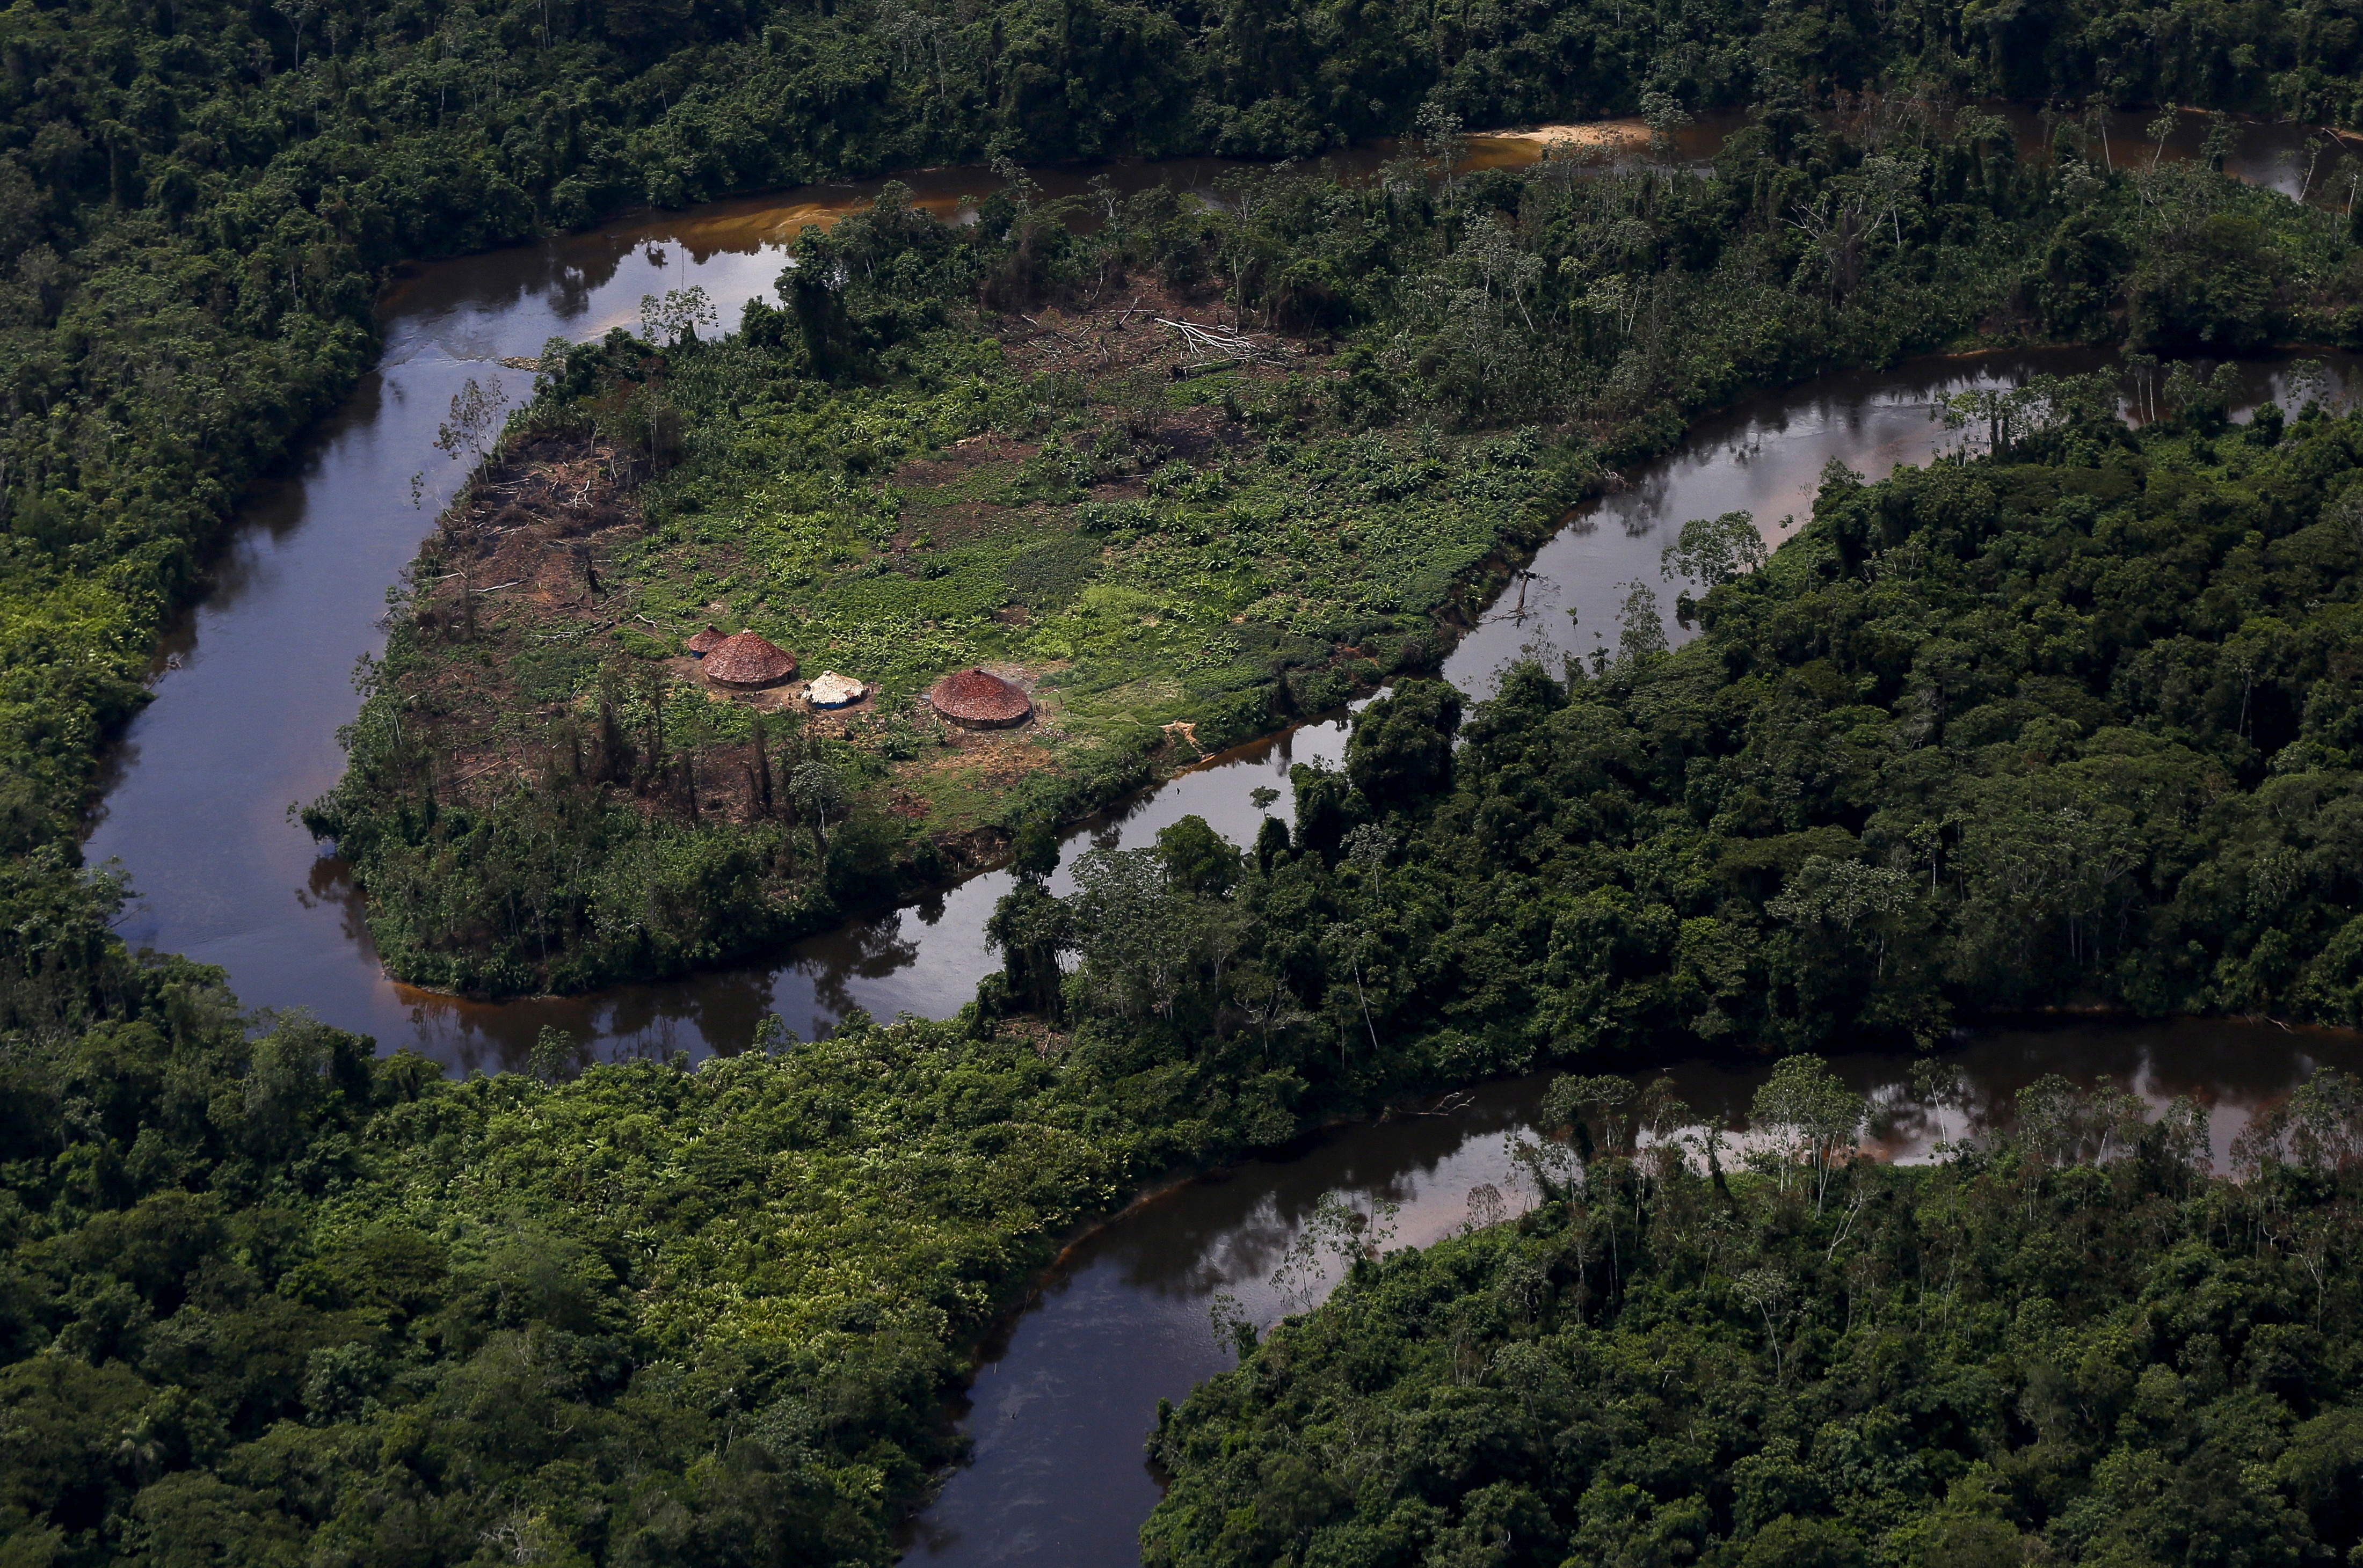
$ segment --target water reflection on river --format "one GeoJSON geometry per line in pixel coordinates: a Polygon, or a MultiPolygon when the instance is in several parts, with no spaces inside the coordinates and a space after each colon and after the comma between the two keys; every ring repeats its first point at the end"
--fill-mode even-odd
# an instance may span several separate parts
{"type": "MultiPolygon", "coordinates": [[[[961,1419],[975,1451],[909,1531],[910,1561],[947,1568],[1026,1563],[1044,1568],[1092,1568],[1136,1560],[1137,1529],[1159,1495],[1141,1449],[1160,1397],[1177,1399],[1232,1362],[1211,1332],[1215,1295],[1227,1292],[1261,1328],[1305,1306],[1307,1294],[1285,1295],[1270,1278],[1323,1194],[1342,1191],[1363,1206],[1396,1203],[1397,1244],[1426,1245],[1467,1223],[1471,1188],[1490,1183],[1516,1209],[1525,1203],[1507,1143],[1530,1132],[1546,1078],[1487,1085],[1451,1115],[1410,1114],[1337,1131],[1281,1158],[1254,1161],[1155,1198],[1082,1242],[982,1362],[961,1419]]],[[[1984,1030],[1953,1054],[1973,1085],[1978,1117],[2002,1119],[2016,1091],[2044,1073],[2059,1072],[2089,1084],[2105,1076],[2158,1105],[2186,1095],[2206,1106],[2218,1168],[2246,1120],[2323,1065],[2363,1072],[2363,1037],[2267,1024],[2177,1022],[2078,1023],[1984,1030]]],[[[1924,1159],[1934,1139],[1961,1135],[1910,1103],[1907,1058],[1863,1053],[1834,1062],[1849,1087],[1888,1108],[1866,1144],[1879,1158],[1924,1159]]],[[[1662,1069],[1703,1120],[1736,1132],[1769,1066],[1692,1060],[1662,1069]]]]}
{"type": "MultiPolygon", "coordinates": [[[[1873,480],[1960,447],[1963,437],[1941,422],[1941,399],[1967,389],[2017,384],[2035,375],[2079,373],[2112,363],[2095,350],[2058,349],[1918,359],[1890,370],[1852,371],[1751,398],[1693,426],[1677,452],[1641,469],[1629,488],[1579,510],[1537,555],[1524,599],[1523,617],[1498,604],[1456,649],[1444,671],[1462,690],[1481,696],[1512,659],[1532,655],[1552,665],[1616,644],[1616,615],[1629,582],[1643,581],[1659,592],[1666,634],[1676,644],[1692,635],[1675,622],[1676,585],[1660,576],[1660,558],[1684,521],[1744,509],[1777,541],[1807,519],[1825,465],[1836,460],[1873,480]]],[[[2239,416],[2265,399],[2289,396],[2290,361],[2244,361],[2239,416]]],[[[2354,385],[2359,367],[2352,354],[2322,356],[2335,388],[2354,385]]]]}

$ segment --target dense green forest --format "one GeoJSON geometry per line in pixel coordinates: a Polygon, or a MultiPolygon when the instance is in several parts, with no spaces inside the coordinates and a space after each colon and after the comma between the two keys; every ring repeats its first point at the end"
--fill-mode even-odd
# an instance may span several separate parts
{"type": "MultiPolygon", "coordinates": [[[[1083,531],[1073,490],[1159,478],[1015,354],[951,355],[1014,305],[1073,307],[1120,271],[1333,354],[1168,408],[1254,437],[1115,514],[1100,567],[1171,572],[1160,605],[1188,616],[1241,592],[1344,605],[1343,622],[1266,620],[1294,641],[1225,651],[1243,691],[1301,706],[1420,659],[1417,602],[1381,603],[1335,529],[1287,582],[1258,582],[1290,520],[1221,510],[1339,481],[1392,504],[1469,474],[1537,502],[1673,439],[1686,415],[1761,382],[1963,340],[2116,339],[2167,357],[2356,337],[2346,226],[2188,167],[2093,169],[2070,123],[2026,157],[1984,116],[1932,110],[1980,94],[2354,118],[2356,17],[2334,6],[782,6],[663,0],[520,5],[13,5],[0,20],[0,1559],[8,1562],[871,1562],[949,1440],[937,1417],[975,1338],[1063,1232],[1157,1177],[1414,1091],[1605,1043],[1809,1045],[1845,1031],[1925,1038],[1961,1010],[2058,999],[2355,1019],[2363,938],[2350,936],[2355,420],[2313,410],[2231,432],[2207,383],[2183,374],[2139,437],[2065,386],[1987,409],[2003,457],[1867,486],[1834,474],[1805,537],[1705,596],[1700,642],[1667,655],[1641,629],[1596,670],[1524,671],[1461,723],[1458,698],[1413,681],[1360,720],[1347,773],[1300,779],[1298,817],[1243,852],[1185,822],[1151,854],[1090,858],[1071,903],[1026,885],[993,918],[1007,968],[960,1020],[765,1038],[728,1061],[575,1069],[569,1042],[546,1039],[532,1073],[464,1082],[302,1019],[243,1014],[214,972],[127,955],[109,929],[126,889],[74,864],[98,746],[137,708],[157,628],[193,592],[224,515],[368,363],[375,290],[396,264],[587,222],[618,207],[944,160],[1208,150],[1266,158],[1417,129],[1432,168],[1359,189],[1280,174],[1213,210],[1126,208],[1079,232],[1015,191],[970,232],[878,217],[809,244],[817,266],[722,343],[674,333],[554,355],[544,438],[572,440],[569,401],[609,399],[647,455],[648,585],[749,473],[809,495],[967,436],[927,402],[959,388],[1079,447],[1015,480],[1083,531]],[[1449,177],[1453,127],[1763,105],[1714,172],[1449,177]],[[1259,545],[1215,584],[1193,531],[1215,515],[1259,545]],[[1873,85],[1890,90],[1836,131],[1803,112],[1873,85]],[[879,413],[876,448],[842,438],[856,407],[879,413]]],[[[650,765],[620,687],[611,745],[595,668],[545,672],[551,701],[588,698],[579,752],[544,745],[549,814],[425,790],[374,700],[329,818],[380,862],[394,933],[454,985],[572,984],[714,960],[795,894],[850,900],[924,865],[894,823],[856,812],[808,847],[793,824],[699,822],[696,776],[650,765]],[[535,857],[552,829],[668,894],[627,909],[535,857]],[[404,904],[403,866],[432,868],[451,907],[404,904]]],[[[2249,1190],[2203,1185],[2146,1148],[2136,1162],[2014,1187],[2025,1207],[2133,1205],[2112,1246],[2238,1249],[2266,1289],[2342,1213],[2324,1178],[2269,1164],[2249,1190]]],[[[2223,1333],[2128,1419],[2162,1423],[2109,1473],[2139,1486],[2186,1408],[2283,1421],[2209,1382],[2211,1365],[2298,1420],[2320,1398],[2223,1333]]],[[[2285,1542],[2351,1540],[2302,1486],[2342,1485],[2334,1431],[2247,1457],[2286,1492],[2285,1542]]],[[[885,735],[789,756],[826,821],[897,761],[885,735]]],[[[1571,1187],[1526,1229],[1463,1244],[1556,1257],[1585,1199],[1571,1187]]],[[[1984,1167],[1839,1187],[1898,1212],[1984,1167]]],[[[2059,1530],[2036,1481],[1961,1513],[2059,1530]]],[[[1005,821],[1033,870],[1071,778],[1005,821]]],[[[1820,1448],[1769,1433],[1764,1500],[1820,1448]]],[[[1119,746],[1079,788],[1116,787],[1139,757],[1119,746]]],[[[1683,1202],[1720,1202],[1712,1178],[1667,1175],[1683,1202]]],[[[853,527],[844,569],[894,553],[853,527]]]]}
{"type": "Polygon", "coordinates": [[[1703,1568],[2007,1568],[2028,1562],[2289,1565],[2348,1562],[2363,1539],[2363,1390],[2355,1356],[2363,1085],[2340,1074],[2319,1077],[2231,1150],[2240,1183],[2209,1175],[2204,1112],[2182,1101],[2154,1125],[2124,1090],[2082,1095],[2055,1077],[2021,1094],[2014,1135],[1971,1138],[1930,1167],[1839,1160],[1864,1108],[1803,1057],[1759,1094],[1747,1171],[1727,1176],[1714,1148],[1643,1137],[1681,1110],[1635,1098],[1624,1080],[1561,1079],[1552,1099],[1576,1142],[1528,1150],[1541,1201],[1523,1217],[1420,1252],[1359,1257],[1329,1303],[1277,1329],[1163,1421],[1150,1446],[1174,1483],[1142,1533],[1151,1565],[1701,1564],[1703,1568]]]}
{"type": "MultiPolygon", "coordinates": [[[[27,1562],[300,1561],[882,1562],[887,1525],[949,1449],[934,1416],[981,1330],[1069,1228],[1158,1176],[1418,1091],[1582,1054],[1926,1037],[1958,1011],[2096,999],[2156,1009],[2356,1017],[2351,656],[2363,419],[2309,406],[2236,427],[2187,379],[2176,417],[2131,433],[2096,389],[2059,383],[1968,411],[2007,419],[2009,450],[1869,483],[1833,471],[1810,525],[1755,570],[1713,522],[1685,530],[1703,632],[1669,653],[1642,619],[1596,669],[1523,670],[1469,712],[1441,683],[1409,679],[1359,714],[1343,773],[1299,775],[1297,815],[1242,850],[1186,818],[1148,851],[1086,854],[1071,900],[1022,885],[990,922],[1007,966],[958,1020],[849,1025],[809,1045],[773,1031],[732,1058],[582,1071],[553,1033],[527,1074],[460,1082],[302,1020],[245,1019],[208,972],[128,960],[97,918],[74,929],[82,1029],[16,1033],[6,1055],[0,1473],[27,1562]]],[[[1521,1225],[1359,1271],[1337,1312],[1285,1331],[1159,1439],[1182,1485],[1151,1535],[1170,1561],[1279,1561],[1318,1526],[1373,1562],[1394,1541],[1486,1550],[1623,1530],[1674,1562],[1719,1536],[1736,1561],[1965,1560],[2039,1533],[2063,1552],[2176,1555],[2179,1496],[2228,1529],[2269,1527],[2283,1562],[2352,1539],[2347,1428],[2351,1173],[2353,1097],[2330,1081],[2239,1150],[2241,1187],[2202,1176],[2187,1117],[2139,1132],[2123,1098],[2047,1089],[2016,1131],[1928,1172],[1847,1165],[1856,1108],[1795,1057],[1755,1121],[1805,1151],[1728,1176],[1625,1153],[1681,1112],[1595,1080],[1557,1097],[1582,1134],[1533,1154],[1552,1199],[1521,1225]],[[1333,1384],[1395,1415],[1350,1418],[1365,1450],[1295,1441],[1333,1384]],[[1525,1447],[1556,1399],[1598,1409],[1578,1452],[1525,1447]],[[1294,1515],[1239,1502],[1286,1475],[1294,1515]],[[1416,1448],[1441,1464],[1403,1480],[1391,1457],[1416,1448]]]]}
{"type": "MultiPolygon", "coordinates": [[[[2077,122],[2026,156],[1996,117],[1880,100],[1832,125],[1776,106],[1728,138],[1706,172],[1554,158],[1531,170],[1456,173],[1450,127],[1367,182],[1283,171],[1237,177],[1219,204],[1182,203],[1165,190],[1047,204],[1020,182],[958,227],[909,209],[899,195],[803,242],[798,263],[726,338],[701,337],[693,299],[652,304],[649,336],[553,350],[538,395],[424,555],[338,788],[308,819],[357,866],[381,953],[404,978],[473,991],[571,989],[737,958],[1007,845],[1028,823],[1067,821],[1174,766],[1435,662],[1503,558],[1545,538],[1567,506],[1745,389],[1945,346],[2118,338],[2154,357],[2353,337],[2363,272],[2343,222],[2191,163],[2108,165],[2077,122]],[[717,617],[879,686],[876,708],[849,728],[706,702],[674,639],[717,617]],[[941,673],[986,659],[1039,675],[1040,723],[1010,743],[960,746],[913,699],[941,673]],[[1189,304],[1247,326],[1264,357],[1200,376],[1153,315],[1189,304]],[[602,451],[631,473],[592,522],[579,499],[602,451]]],[[[2149,406],[2198,414],[2206,398],[2187,368],[2144,385],[2149,406]]]]}
{"type": "Polygon", "coordinates": [[[850,1021],[822,1043],[768,1035],[729,1059],[595,1067],[572,1081],[574,1052],[552,1037],[526,1074],[450,1082],[437,1064],[307,1021],[242,1015],[215,973],[176,961],[139,968],[109,965],[116,1015],[76,1033],[16,1037],[0,1063],[0,1561],[17,1568],[105,1563],[356,1563],[885,1564],[888,1529],[953,1442],[939,1416],[976,1340],[1079,1220],[1114,1209],[1160,1171],[1282,1138],[1296,1125],[1268,1085],[1182,1064],[1147,1075],[1074,1054],[1055,1062],[967,1017],[946,1023],[850,1021]]]}

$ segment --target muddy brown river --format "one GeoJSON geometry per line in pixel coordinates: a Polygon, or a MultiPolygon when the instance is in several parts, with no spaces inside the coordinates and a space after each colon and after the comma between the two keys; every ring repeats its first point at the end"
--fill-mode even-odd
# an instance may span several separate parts
{"type": "MultiPolygon", "coordinates": [[[[531,377],[497,362],[638,322],[641,296],[697,283],[725,309],[771,291],[796,230],[865,204],[876,182],[637,216],[595,232],[417,269],[384,300],[384,357],[285,475],[257,493],[216,565],[211,590],[158,651],[156,693],[114,758],[88,854],[122,861],[139,897],[121,927],[128,940],[222,966],[249,1006],[297,1009],[464,1070],[518,1062],[543,1025],[565,1027],[606,1056],[735,1050],[772,1010],[805,1033],[854,1008],[947,1016],[993,966],[980,930],[1007,878],[995,873],[800,944],[771,963],[560,1000],[471,1004],[396,985],[379,969],[350,881],[287,812],[336,781],[335,730],[355,713],[354,663],[382,646],[385,594],[460,474],[431,444],[454,392],[471,376],[523,398],[531,377]]],[[[1158,1494],[1140,1451],[1157,1405],[1225,1365],[1207,1317],[1217,1292],[1265,1324],[1321,1293],[1283,1297],[1270,1277],[1322,1194],[1398,1205],[1399,1243],[1429,1242],[1467,1221],[1470,1188],[1488,1184],[1517,1200],[1504,1140],[1526,1126],[1542,1092],[1540,1080],[1489,1085],[1448,1114],[1409,1114],[1335,1132],[1145,1203],[1075,1247],[985,1353],[961,1420],[974,1451],[908,1532],[914,1562],[1103,1565],[1134,1559],[1136,1532],[1158,1494]]],[[[1930,458],[1954,439],[1933,415],[1944,393],[2093,363],[2088,355],[1939,359],[1827,379],[1748,400],[1697,426],[1681,450],[1635,474],[1630,487],[1577,513],[1538,555],[1522,603],[1496,604],[1451,657],[1448,677],[1481,695],[1511,658],[1587,654],[1633,579],[1659,584],[1659,554],[1684,519],[1746,508],[1769,531],[1806,513],[1819,472],[1833,458],[1873,476],[1930,458]]],[[[2257,1024],[2178,1023],[1986,1030],[1958,1042],[1958,1060],[1994,1105],[2044,1070],[2117,1078],[2158,1101],[2188,1092],[2212,1107],[2219,1155],[2245,1117],[2323,1063],[2363,1068],[2357,1040],[2257,1024]]],[[[1254,834],[1258,785],[1286,790],[1290,763],[1340,756],[1345,728],[1333,719],[1260,743],[1180,777],[1078,835],[1132,845],[1193,812],[1241,842],[1254,834]]],[[[2302,127],[2250,127],[2234,173],[2317,202],[2343,202],[2302,127]]],[[[1907,1062],[1864,1055],[1838,1060],[1840,1072],[1891,1110],[1874,1133],[1880,1154],[1914,1158],[1940,1132],[1899,1101],[1907,1062]]],[[[1736,1127],[1759,1070],[1697,1061],[1670,1068],[1702,1117],[1736,1127]]],[[[1470,164],[1532,162],[1549,141],[1581,138],[1623,159],[1646,153],[1637,126],[1472,138],[1470,164]]],[[[1218,200],[1222,161],[1043,172],[1050,194],[1082,191],[1093,171],[1129,190],[1167,179],[1218,200]]],[[[924,206],[953,216],[994,183],[981,171],[906,175],[924,206]]],[[[1699,162],[1734,122],[1721,118],[1685,130],[1675,156],[1699,162]]],[[[2147,157],[2138,114],[2112,121],[2113,158],[2147,157]]],[[[2158,156],[2192,156],[2205,127],[2185,116],[2158,156]]],[[[2250,401],[2276,393],[2284,366],[2247,366],[2250,401]]],[[[1344,160],[1368,169],[1384,149],[1344,160]]]]}

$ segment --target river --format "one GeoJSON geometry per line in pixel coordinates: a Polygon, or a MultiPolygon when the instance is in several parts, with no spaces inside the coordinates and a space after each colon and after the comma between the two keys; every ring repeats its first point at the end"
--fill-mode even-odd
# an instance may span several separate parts
{"type": "MultiPolygon", "coordinates": [[[[332,735],[354,713],[353,665],[383,645],[385,593],[460,475],[430,444],[454,392],[471,377],[522,398],[530,376],[497,362],[638,321],[640,296],[696,283],[725,306],[769,293],[795,231],[865,204],[875,182],[636,217],[599,231],[418,269],[386,296],[384,357],[285,476],[258,491],[215,569],[212,589],[158,650],[155,693],[113,759],[90,857],[121,859],[140,896],[122,926],[128,940],[222,965],[249,1005],[297,1008],[462,1069],[515,1063],[546,1023],[567,1029],[607,1056],[736,1049],[771,1010],[806,1032],[847,1012],[949,1014],[993,966],[979,932],[1007,878],[996,873],[800,944],[775,963],[572,999],[473,1005],[394,984],[380,970],[350,882],[286,812],[333,784],[342,760],[332,735]]],[[[1077,1244],[985,1356],[962,1420],[975,1451],[909,1533],[914,1560],[940,1564],[1126,1562],[1157,1488],[1140,1456],[1156,1405],[1222,1367],[1207,1313],[1219,1292],[1266,1325],[1296,1306],[1269,1278],[1317,1198],[1332,1190],[1397,1205],[1398,1242],[1430,1242],[1467,1220],[1472,1187],[1514,1189],[1504,1140],[1531,1121],[1541,1084],[1487,1085],[1458,1109],[1343,1129],[1154,1199],[1077,1244]]],[[[1659,581],[1659,554],[1683,519],[1745,508],[1770,531],[1806,513],[1820,471],[1833,458],[1873,476],[1927,458],[1954,439],[1933,415],[1943,393],[2091,362],[2072,354],[1936,359],[1835,377],[1748,400],[1697,426],[1681,449],[1574,515],[1538,555],[1522,600],[1494,606],[1452,655],[1446,675],[1477,695],[1521,652],[1579,657],[1610,630],[1626,582],[1659,581]]],[[[2248,1112],[2324,1062],[2363,1067],[2354,1039],[2258,1025],[2175,1023],[1991,1030],[1962,1042],[1958,1058],[1994,1104],[2043,1070],[2118,1077],[2157,1100],[2191,1092],[2213,1107],[2218,1154],[2248,1112]]],[[[1241,842],[1254,834],[1258,785],[1286,790],[1290,763],[1340,756],[1346,731],[1330,720],[1214,758],[1076,837],[1132,845],[1193,812],[1241,842]]],[[[1755,1071],[1698,1061],[1670,1068],[1701,1117],[1736,1125],[1757,1082],[1755,1071]]],[[[2298,193],[2302,133],[2276,128],[2232,165],[2241,176],[2298,193]]],[[[949,215],[993,183],[979,171],[908,176],[923,204],[949,215]]],[[[1123,189],[1170,178],[1207,191],[1236,165],[1193,160],[1104,171],[1123,189]]],[[[1907,1064],[1866,1055],[1838,1061],[1850,1083],[1894,1103],[1907,1064]]],[[[1874,1130],[1875,1153],[1914,1158],[1937,1131],[1906,1110],[1874,1130]]],[[[1550,137],[1475,138],[1471,164],[1531,162],[1550,137]]],[[[1701,160],[1729,125],[1714,120],[1683,132],[1676,155],[1701,160]]],[[[1587,132],[1619,158],[1643,155],[1637,127],[1587,132]]],[[[2282,367],[2245,366],[2250,401],[2276,392],[2282,367]]],[[[2202,128],[2186,116],[2164,155],[2190,156],[2202,128]]],[[[1082,190],[1084,172],[1055,170],[1041,178],[1050,194],[1082,190]]]]}

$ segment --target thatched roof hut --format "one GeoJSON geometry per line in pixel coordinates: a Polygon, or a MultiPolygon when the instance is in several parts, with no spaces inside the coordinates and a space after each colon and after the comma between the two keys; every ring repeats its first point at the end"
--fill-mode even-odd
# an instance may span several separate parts
{"type": "Polygon", "coordinates": [[[710,680],[724,687],[752,689],[772,685],[790,678],[797,668],[794,657],[752,631],[741,631],[721,640],[704,658],[704,673],[710,680]]]}
{"type": "Polygon", "coordinates": [[[693,656],[704,657],[727,640],[727,635],[711,624],[685,640],[684,648],[693,656]]]}
{"type": "Polygon", "coordinates": [[[1013,726],[1026,721],[1033,712],[1030,700],[1020,688],[981,668],[971,668],[948,675],[928,692],[928,701],[943,717],[969,728],[994,728],[1013,726]]]}
{"type": "Polygon", "coordinates": [[[865,684],[828,670],[812,681],[804,692],[807,702],[815,709],[833,709],[846,707],[861,700],[868,690],[865,684]]]}

